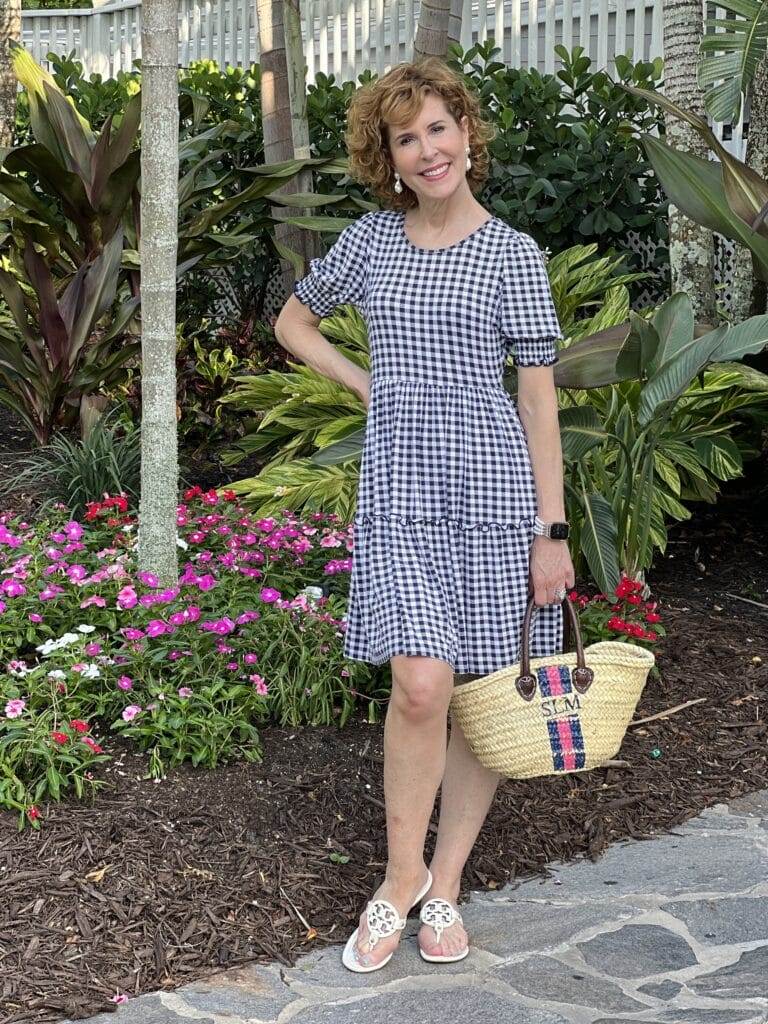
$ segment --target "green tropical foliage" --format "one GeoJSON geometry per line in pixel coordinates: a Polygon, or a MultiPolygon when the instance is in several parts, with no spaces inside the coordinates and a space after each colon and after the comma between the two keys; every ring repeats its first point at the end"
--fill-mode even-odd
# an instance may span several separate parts
{"type": "Polygon", "coordinates": [[[670,147],[651,135],[643,135],[642,140],[650,161],[670,200],[695,222],[747,246],[753,252],[755,274],[768,281],[768,182],[750,167],[729,153],[716,137],[705,120],[683,109],[659,93],[626,86],[628,90],[654,103],[671,115],[691,125],[720,160],[707,160],[670,147]]]}
{"type": "Polygon", "coordinates": [[[742,99],[754,78],[758,64],[765,56],[768,49],[768,0],[724,0],[718,3],[731,17],[705,19],[705,31],[700,44],[701,59],[698,66],[698,83],[705,93],[705,105],[712,119],[719,122],[736,122],[741,114],[742,99]]]}
{"type": "Polygon", "coordinates": [[[692,307],[686,292],[674,293],[648,320],[631,313],[631,328],[616,357],[615,366],[620,382],[610,389],[588,392],[560,412],[561,437],[567,470],[566,491],[571,519],[576,525],[574,548],[584,559],[595,582],[605,591],[614,589],[622,569],[633,578],[651,565],[654,547],[666,546],[665,518],[684,519],[689,515],[679,499],[714,500],[718,482],[740,474],[743,454],[733,440],[734,418],[753,405],[752,413],[768,423],[768,376],[736,364],[744,355],[761,351],[768,343],[768,316],[756,316],[734,327],[723,325],[696,337],[692,307]],[[709,365],[727,364],[708,379],[697,380],[709,365]],[[722,389],[745,386],[748,395],[722,395],[722,389]]]}
{"type": "MultiPolygon", "coordinates": [[[[12,407],[28,425],[41,445],[47,443],[55,426],[73,426],[84,395],[119,385],[138,352],[139,270],[138,235],[140,154],[138,144],[142,95],[133,93],[120,117],[109,115],[97,133],[47,71],[38,66],[21,46],[12,47],[14,70],[24,88],[34,142],[7,151],[0,168],[0,243],[7,256],[0,265],[0,294],[8,313],[0,318],[0,401],[12,407]]],[[[303,159],[252,168],[251,183],[241,191],[219,199],[231,173],[217,168],[231,138],[239,136],[241,125],[224,121],[180,143],[178,275],[181,280],[193,267],[210,269],[232,260],[259,235],[275,227],[268,211],[271,196],[305,166],[303,159]]],[[[300,196],[282,198],[283,205],[302,203],[300,196]]],[[[344,171],[331,161],[326,161],[328,173],[344,171]]]]}

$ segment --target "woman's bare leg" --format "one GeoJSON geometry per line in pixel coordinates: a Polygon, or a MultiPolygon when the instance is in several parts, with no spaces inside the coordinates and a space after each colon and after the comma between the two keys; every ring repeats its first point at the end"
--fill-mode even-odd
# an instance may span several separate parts
{"type": "MultiPolygon", "coordinates": [[[[389,900],[403,917],[426,880],[427,871],[424,859],[424,845],[436,795],[446,764],[447,713],[453,687],[453,672],[450,664],[439,659],[419,656],[397,655],[391,658],[393,683],[384,727],[384,785],[387,825],[388,863],[384,882],[373,896],[389,900]]],[[[358,960],[365,964],[379,963],[398,943],[401,933],[379,940],[371,952],[367,947],[368,931],[365,910],[360,917],[357,951],[358,960]]]]}
{"type": "MultiPolygon", "coordinates": [[[[430,867],[434,880],[432,888],[425,898],[441,897],[455,904],[459,894],[462,871],[484,822],[502,776],[482,766],[469,747],[463,732],[452,717],[450,738],[441,790],[438,835],[430,867]]],[[[467,945],[467,934],[462,925],[457,921],[442,933],[440,943],[436,942],[435,932],[430,926],[422,925],[417,939],[426,954],[451,956],[458,953],[467,945]]],[[[470,681],[464,675],[459,681],[470,681]]]]}

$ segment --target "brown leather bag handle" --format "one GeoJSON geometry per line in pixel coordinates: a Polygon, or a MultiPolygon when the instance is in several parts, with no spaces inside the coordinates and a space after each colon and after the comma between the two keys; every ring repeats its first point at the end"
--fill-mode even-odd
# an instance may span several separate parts
{"type": "MultiPolygon", "coordinates": [[[[593,681],[594,673],[585,663],[584,652],[578,618],[570,599],[566,596],[562,602],[568,613],[564,622],[563,639],[563,649],[566,650],[570,642],[568,626],[572,628],[575,638],[577,661],[577,666],[572,673],[573,687],[580,693],[586,693],[593,681]]],[[[534,598],[530,595],[523,622],[521,649],[521,673],[515,680],[516,689],[524,700],[531,701],[535,695],[537,687],[537,677],[530,672],[529,639],[531,619],[534,608],[539,609],[534,604],[534,598]]]]}

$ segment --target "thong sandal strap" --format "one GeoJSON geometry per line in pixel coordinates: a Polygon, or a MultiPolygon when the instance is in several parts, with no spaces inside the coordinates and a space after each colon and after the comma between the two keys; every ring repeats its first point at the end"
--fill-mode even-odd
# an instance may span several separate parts
{"type": "Polygon", "coordinates": [[[406,926],[406,920],[400,917],[396,907],[390,902],[384,899],[377,899],[367,903],[366,917],[369,933],[368,943],[369,951],[373,949],[379,940],[390,936],[399,930],[403,930],[406,926]]]}
{"type": "Polygon", "coordinates": [[[463,923],[462,917],[458,910],[448,901],[439,897],[433,897],[425,903],[421,909],[420,916],[421,922],[433,928],[436,935],[436,941],[440,943],[442,932],[456,922],[463,923]]]}

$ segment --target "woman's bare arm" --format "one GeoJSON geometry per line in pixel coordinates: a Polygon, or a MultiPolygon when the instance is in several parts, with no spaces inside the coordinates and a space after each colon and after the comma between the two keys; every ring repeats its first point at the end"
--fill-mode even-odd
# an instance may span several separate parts
{"type": "Polygon", "coordinates": [[[283,307],[274,325],[275,334],[281,346],[297,357],[305,364],[324,376],[341,383],[367,400],[369,381],[369,373],[348,359],[324,337],[317,327],[321,319],[292,294],[283,307]]]}

